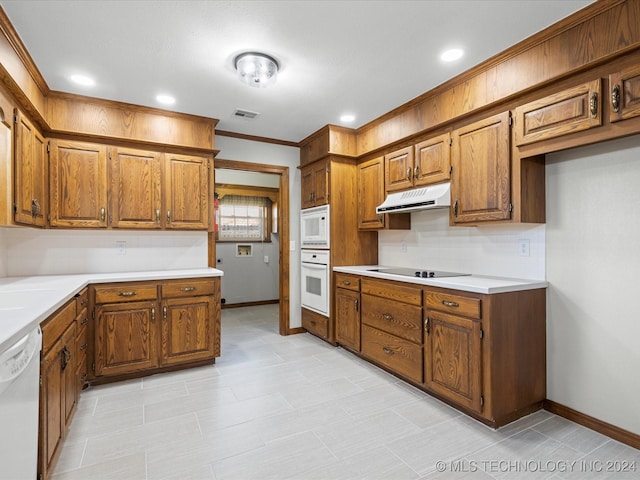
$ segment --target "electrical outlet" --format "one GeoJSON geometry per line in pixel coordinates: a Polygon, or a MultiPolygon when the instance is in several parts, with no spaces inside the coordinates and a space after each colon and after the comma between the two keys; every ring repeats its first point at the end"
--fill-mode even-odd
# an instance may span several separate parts
{"type": "Polygon", "coordinates": [[[518,242],[518,248],[519,256],[527,257],[530,256],[530,240],[528,239],[519,239],[518,242]]]}
{"type": "Polygon", "coordinates": [[[269,256],[265,255],[264,258],[264,263],[268,264],[269,262],[269,256]]]}
{"type": "Polygon", "coordinates": [[[118,255],[126,255],[126,241],[116,241],[116,247],[118,255]]]}
{"type": "Polygon", "coordinates": [[[406,242],[402,242],[401,245],[401,251],[405,253],[407,252],[407,246],[406,242]]]}
{"type": "Polygon", "coordinates": [[[296,249],[296,244],[295,240],[291,240],[290,243],[290,251],[295,251],[296,249]]]}

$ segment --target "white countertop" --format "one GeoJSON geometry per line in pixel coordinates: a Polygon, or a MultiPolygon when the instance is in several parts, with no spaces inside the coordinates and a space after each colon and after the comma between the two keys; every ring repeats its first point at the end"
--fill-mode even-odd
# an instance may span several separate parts
{"type": "Polygon", "coordinates": [[[465,291],[484,294],[492,294],[526,290],[542,288],[547,288],[548,282],[541,280],[532,280],[474,275],[438,278],[425,278],[404,276],[375,271],[370,271],[374,269],[397,268],[386,266],[367,265],[363,266],[348,266],[334,267],[333,270],[339,272],[410,283],[465,291]]]}
{"type": "Polygon", "coordinates": [[[68,275],[55,275],[20,277],[8,277],[0,278],[0,351],[12,344],[38,325],[88,284],[186,278],[212,277],[223,276],[223,271],[212,268],[198,268],[192,269],[113,273],[99,273],[68,275]]]}

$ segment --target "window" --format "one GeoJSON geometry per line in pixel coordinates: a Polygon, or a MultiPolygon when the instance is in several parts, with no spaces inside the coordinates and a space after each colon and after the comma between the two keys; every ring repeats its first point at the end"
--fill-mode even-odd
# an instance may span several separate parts
{"type": "Polygon", "coordinates": [[[264,197],[233,195],[226,195],[219,201],[217,241],[253,241],[257,242],[270,241],[270,229],[271,199],[264,197]]]}

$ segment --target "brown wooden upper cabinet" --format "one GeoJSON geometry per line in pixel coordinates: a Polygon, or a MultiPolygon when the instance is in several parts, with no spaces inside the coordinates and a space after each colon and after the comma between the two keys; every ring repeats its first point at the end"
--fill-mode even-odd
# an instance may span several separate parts
{"type": "Polygon", "coordinates": [[[376,207],[384,201],[386,195],[384,182],[385,178],[384,157],[379,157],[357,164],[358,202],[358,229],[363,230],[394,229],[410,229],[411,223],[409,213],[388,214],[376,214],[376,207]]]}
{"type": "Polygon", "coordinates": [[[50,226],[55,227],[66,227],[99,228],[107,226],[107,146],[97,144],[73,141],[59,140],[53,139],[50,144],[49,170],[50,174],[50,226]]]}
{"type": "Polygon", "coordinates": [[[329,164],[327,159],[323,159],[305,166],[301,168],[301,182],[302,208],[308,208],[329,203],[329,164]]]}
{"type": "Polygon", "coordinates": [[[614,122],[634,117],[640,116],[640,65],[635,65],[630,67],[609,75],[610,97],[611,106],[610,111],[610,122],[614,122]]]}
{"type": "Polygon", "coordinates": [[[208,197],[208,175],[209,163],[207,157],[172,154],[166,153],[165,157],[164,180],[165,187],[164,194],[166,221],[166,228],[175,229],[208,229],[208,197]]]}
{"type": "Polygon", "coordinates": [[[519,146],[554,138],[602,125],[601,92],[601,80],[597,79],[550,95],[518,107],[515,110],[515,143],[519,146]]]}
{"type": "Polygon", "coordinates": [[[117,147],[109,149],[110,194],[109,209],[109,225],[118,228],[160,229],[163,225],[161,190],[161,154],[157,152],[144,151],[117,147]]]}
{"type": "Polygon", "coordinates": [[[510,112],[504,112],[465,126],[452,132],[453,149],[452,154],[451,198],[450,220],[452,225],[459,224],[474,224],[479,222],[503,220],[509,219],[512,209],[510,201],[510,112]]]}
{"type": "Polygon", "coordinates": [[[450,154],[451,136],[447,133],[439,136],[424,140],[413,146],[406,147],[384,156],[385,166],[385,185],[387,193],[445,181],[450,178],[450,154]]]}
{"type": "Polygon", "coordinates": [[[14,186],[14,223],[42,227],[46,224],[47,202],[48,204],[46,183],[47,175],[47,162],[46,141],[37,129],[17,108],[14,115],[15,125],[14,186]]]}

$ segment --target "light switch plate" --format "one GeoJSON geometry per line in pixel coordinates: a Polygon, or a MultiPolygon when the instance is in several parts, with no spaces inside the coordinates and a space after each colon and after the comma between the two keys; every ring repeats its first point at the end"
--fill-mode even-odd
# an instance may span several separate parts
{"type": "Polygon", "coordinates": [[[519,256],[527,257],[530,256],[530,240],[528,239],[519,239],[518,242],[518,248],[519,256]]]}

